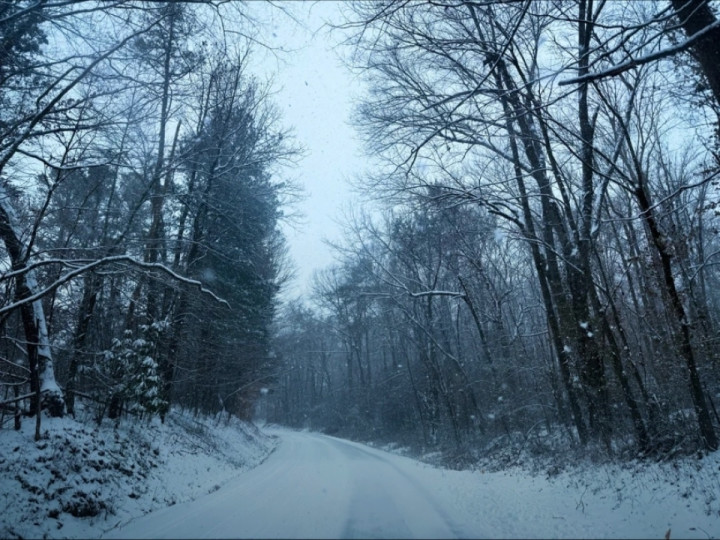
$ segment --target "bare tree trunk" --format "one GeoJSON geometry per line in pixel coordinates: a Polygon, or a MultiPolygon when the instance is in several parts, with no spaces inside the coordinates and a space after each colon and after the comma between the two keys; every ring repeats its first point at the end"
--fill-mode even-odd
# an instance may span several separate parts
{"type": "Polygon", "coordinates": [[[701,438],[705,447],[711,451],[718,450],[718,440],[714,430],[701,381],[698,372],[691,341],[690,324],[681,299],[676,287],[671,263],[671,259],[666,240],[660,231],[642,178],[638,178],[638,187],[635,192],[641,214],[647,226],[647,230],[651,240],[660,258],[665,288],[679,329],[678,341],[681,354],[687,366],[692,400],[696,414],[701,438]]]}
{"type": "MultiPolygon", "coordinates": [[[[569,333],[563,331],[563,321],[568,311],[562,288],[556,257],[552,248],[553,237],[551,225],[545,223],[542,239],[536,231],[520,161],[520,151],[515,132],[510,119],[525,113],[521,111],[513,112],[513,107],[506,96],[511,92],[506,90],[501,99],[505,113],[509,141],[524,220],[524,224],[520,224],[522,232],[529,244],[542,295],[551,340],[557,356],[561,379],[567,396],[572,419],[582,445],[588,442],[588,434],[579,401],[573,385],[570,369],[571,349],[562,339],[569,333]],[[549,248],[547,258],[542,255],[539,246],[541,241],[549,248]]],[[[503,89],[503,76],[496,74],[496,83],[499,89],[503,89]]],[[[550,211],[546,202],[543,207],[544,215],[550,211]]],[[[544,174],[544,170],[537,173],[544,174]]]]}
{"type": "MultiPolygon", "coordinates": [[[[32,301],[26,301],[19,307],[25,335],[28,364],[30,371],[31,391],[35,393],[33,409],[37,417],[35,438],[40,439],[40,408],[45,407],[51,416],[58,417],[63,416],[65,409],[64,396],[55,379],[53,362],[43,307],[40,299],[32,301]]],[[[20,271],[26,268],[27,260],[15,223],[14,214],[8,195],[4,189],[0,187],[0,234],[10,258],[13,271],[20,271]]],[[[33,270],[30,270],[15,276],[15,301],[22,301],[32,297],[38,289],[33,270]]]]}
{"type": "Polygon", "coordinates": [[[85,273],[84,280],[83,295],[80,304],[77,324],[73,341],[73,355],[70,361],[68,371],[68,377],[66,385],[66,398],[67,412],[74,416],[75,412],[75,396],[74,392],[76,388],[78,367],[85,353],[85,348],[87,340],[87,334],[95,307],[99,286],[100,288],[100,279],[98,275],[94,273],[85,273]]]}

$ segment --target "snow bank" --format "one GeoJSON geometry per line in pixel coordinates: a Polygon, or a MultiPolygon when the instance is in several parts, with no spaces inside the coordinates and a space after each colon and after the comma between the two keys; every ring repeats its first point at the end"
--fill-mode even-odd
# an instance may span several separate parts
{"type": "Polygon", "coordinates": [[[146,423],[125,419],[116,429],[110,421],[98,428],[66,418],[43,418],[43,438],[37,442],[33,441],[34,422],[25,420],[22,431],[1,430],[0,438],[0,538],[17,537],[89,538],[150,511],[189,500],[216,490],[230,479],[262,462],[276,446],[275,440],[263,434],[252,425],[233,419],[197,419],[174,410],[163,425],[157,419],[146,423]]]}

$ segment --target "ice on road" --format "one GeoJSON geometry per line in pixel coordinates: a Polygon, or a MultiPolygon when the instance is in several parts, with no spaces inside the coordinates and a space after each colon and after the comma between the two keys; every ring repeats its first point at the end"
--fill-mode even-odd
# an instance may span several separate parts
{"type": "Polygon", "coordinates": [[[177,505],[149,514],[107,534],[106,538],[238,538],[451,538],[477,536],[477,531],[460,530],[453,519],[452,510],[412,477],[414,462],[357,444],[317,434],[283,431],[281,445],[262,465],[240,476],[213,493],[192,502],[177,505]]]}

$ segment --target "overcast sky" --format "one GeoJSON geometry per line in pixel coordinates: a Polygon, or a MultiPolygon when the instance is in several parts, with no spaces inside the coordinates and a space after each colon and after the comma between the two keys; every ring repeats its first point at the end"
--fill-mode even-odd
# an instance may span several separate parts
{"type": "Polygon", "coordinates": [[[291,298],[310,292],[313,272],[332,263],[332,254],[322,239],[337,239],[339,235],[337,221],[343,208],[348,206],[354,197],[347,181],[362,168],[361,146],[349,122],[353,97],[357,95],[360,84],[342,64],[336,42],[338,37],[322,27],[325,21],[340,22],[339,2],[278,2],[282,8],[288,9],[297,22],[275,7],[263,12],[263,26],[270,34],[262,37],[274,46],[290,51],[279,55],[279,61],[266,53],[259,54],[261,69],[274,73],[276,93],[274,100],[281,112],[285,124],[293,128],[297,140],[307,150],[297,169],[291,172],[305,189],[306,198],[297,208],[304,214],[303,224],[284,227],[291,254],[297,269],[297,279],[287,292],[291,298]]]}

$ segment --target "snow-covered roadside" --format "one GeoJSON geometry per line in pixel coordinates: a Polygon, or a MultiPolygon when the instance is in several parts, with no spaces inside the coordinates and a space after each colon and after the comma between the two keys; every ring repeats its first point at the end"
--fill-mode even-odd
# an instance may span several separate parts
{"type": "Polygon", "coordinates": [[[112,531],[106,538],[483,538],[659,538],[699,538],[717,538],[720,533],[717,494],[719,456],[662,465],[650,464],[575,467],[549,477],[515,467],[501,472],[446,470],[349,441],[309,432],[267,428],[281,439],[281,445],[265,463],[208,495],[187,504],[173,506],[133,521],[126,527],[112,531]]]}
{"type": "Polygon", "coordinates": [[[489,473],[478,471],[440,471],[428,472],[429,485],[437,486],[436,493],[470,516],[474,516],[486,537],[524,538],[665,538],[668,533],[670,538],[720,538],[720,524],[718,470],[720,459],[714,457],[698,472],[691,464],[683,463],[673,472],[670,466],[649,466],[633,469],[614,466],[578,469],[551,477],[530,475],[520,469],[489,473]]]}
{"type": "Polygon", "coordinates": [[[494,538],[663,538],[669,533],[669,538],[720,538],[720,451],[701,457],[685,457],[666,462],[634,461],[623,463],[597,463],[576,461],[558,470],[557,461],[543,473],[538,463],[508,467],[504,470],[478,468],[460,471],[445,469],[429,464],[437,459],[435,455],[420,456],[425,465],[406,457],[408,449],[391,445],[379,446],[382,452],[389,452],[405,460],[408,473],[455,509],[464,514],[463,523],[471,530],[479,531],[478,536],[494,538]],[[418,465],[424,469],[421,475],[416,472],[418,465]]]}
{"type": "Polygon", "coordinates": [[[44,421],[44,440],[33,442],[31,421],[22,432],[0,431],[0,537],[96,537],[149,511],[195,499],[194,503],[153,514],[161,529],[175,523],[168,512],[179,511],[182,516],[210,517],[194,525],[211,535],[237,537],[240,531],[273,531],[274,524],[286,525],[296,518],[318,537],[317,524],[328,522],[328,493],[337,493],[332,502],[350,513],[344,517],[339,509],[333,519],[358,525],[365,514],[377,517],[377,502],[401,491],[400,480],[408,480],[411,491],[426,495],[456,529],[471,537],[533,538],[664,538],[669,529],[671,538],[720,538],[720,451],[700,459],[687,458],[665,463],[639,462],[620,464],[576,463],[552,474],[515,466],[502,471],[444,469],[348,441],[328,445],[329,438],[310,433],[297,434],[269,425],[265,436],[253,426],[236,421],[200,420],[175,412],[164,426],[155,420],[147,426],[125,421],[115,430],[111,424],[95,429],[69,419],[44,421]],[[280,439],[285,445],[266,463],[231,483],[239,474],[261,463],[273,450],[280,439]],[[238,526],[239,502],[246,513],[238,526]],[[238,511],[214,508],[220,502],[238,511]],[[387,471],[402,473],[384,480],[387,471]],[[284,473],[293,470],[300,480],[284,473]],[[224,518],[211,517],[210,509],[224,518]],[[306,453],[296,450],[306,444],[306,453]],[[283,517],[268,518],[269,512],[283,517]],[[365,459],[372,453],[378,460],[365,459]]]}
{"type": "Polygon", "coordinates": [[[276,441],[253,426],[233,418],[196,418],[174,410],[163,425],[156,418],[148,423],[124,419],[116,429],[111,421],[99,427],[69,419],[43,419],[43,438],[37,442],[33,442],[34,422],[26,421],[21,431],[1,430],[0,436],[0,538],[24,537],[89,538],[150,511],[189,500],[216,490],[230,479],[262,462],[276,446],[276,441]]]}

